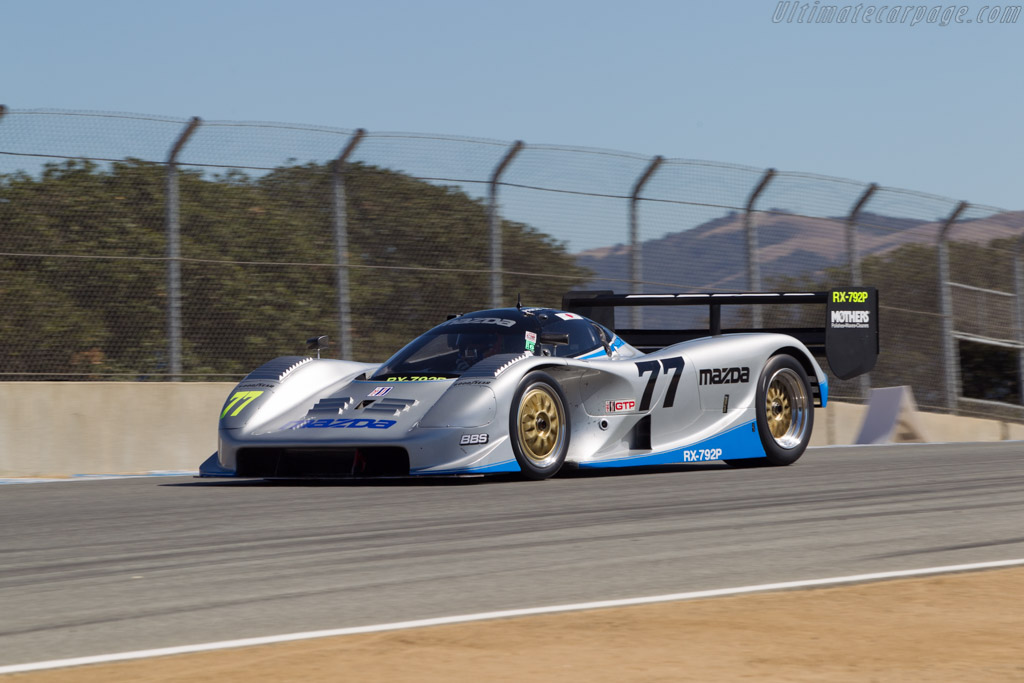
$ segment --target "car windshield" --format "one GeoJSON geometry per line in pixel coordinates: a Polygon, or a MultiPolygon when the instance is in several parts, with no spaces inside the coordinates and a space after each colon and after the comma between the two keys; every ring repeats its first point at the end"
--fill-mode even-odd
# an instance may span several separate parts
{"type": "Polygon", "coordinates": [[[440,379],[457,377],[483,359],[498,354],[532,352],[536,349],[537,331],[524,322],[501,318],[466,318],[454,319],[431,330],[412,341],[382,366],[375,375],[374,379],[386,379],[390,377],[440,379]]]}

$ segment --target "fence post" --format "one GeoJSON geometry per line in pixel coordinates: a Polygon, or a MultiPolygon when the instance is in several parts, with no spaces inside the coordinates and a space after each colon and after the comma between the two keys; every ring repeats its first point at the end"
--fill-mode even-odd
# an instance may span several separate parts
{"type": "Polygon", "coordinates": [[[945,391],[948,411],[956,414],[959,392],[959,369],[956,357],[956,342],[953,336],[953,319],[949,267],[949,259],[947,235],[953,224],[968,206],[967,202],[961,201],[945,221],[940,231],[938,242],[938,268],[940,307],[942,325],[945,391]]]}
{"type": "Polygon", "coordinates": [[[525,146],[522,141],[516,140],[495,168],[492,174],[489,185],[489,199],[488,212],[491,246],[491,308],[500,308],[502,296],[502,276],[501,271],[503,267],[502,243],[502,232],[497,200],[497,188],[500,177],[512,160],[521,150],[525,146]]]}
{"type": "Polygon", "coordinates": [[[345,193],[343,167],[348,158],[366,134],[365,129],[358,128],[339,155],[332,164],[333,199],[333,221],[336,255],[339,323],[339,342],[338,357],[344,359],[353,357],[351,333],[351,320],[349,270],[349,255],[347,225],[347,206],[345,193]]]}
{"type": "Polygon", "coordinates": [[[1015,310],[1016,318],[1018,350],[1019,390],[1021,404],[1024,405],[1024,264],[1022,264],[1022,250],[1024,250],[1024,234],[1017,239],[1014,263],[1014,275],[1016,303],[1015,310]]]}
{"type": "MultiPolygon", "coordinates": [[[[644,289],[641,284],[642,276],[642,252],[639,234],[638,208],[639,196],[644,186],[653,175],[664,160],[661,155],[654,156],[649,164],[635,183],[630,196],[629,219],[631,254],[630,278],[634,287],[639,287],[638,293],[644,289]]],[[[633,329],[638,329],[642,328],[641,315],[641,307],[630,307],[630,324],[633,329]]]]}
{"type": "Polygon", "coordinates": [[[861,211],[879,187],[876,183],[871,183],[860,197],[849,214],[846,223],[846,239],[851,277],[851,285],[858,287],[863,285],[862,280],[861,264],[856,226],[861,211]]]}
{"type": "Polygon", "coordinates": [[[172,381],[180,381],[182,370],[181,270],[181,261],[177,156],[201,122],[200,117],[192,117],[173,145],[167,159],[166,222],[168,249],[168,306],[169,368],[172,381]]]}
{"type": "MultiPolygon", "coordinates": [[[[756,201],[777,172],[774,168],[768,168],[748,199],[744,216],[744,228],[746,236],[748,291],[756,292],[761,290],[760,271],[756,256],[757,248],[757,236],[753,226],[752,215],[756,201]]],[[[762,328],[762,311],[756,305],[753,309],[753,328],[762,328]]]]}

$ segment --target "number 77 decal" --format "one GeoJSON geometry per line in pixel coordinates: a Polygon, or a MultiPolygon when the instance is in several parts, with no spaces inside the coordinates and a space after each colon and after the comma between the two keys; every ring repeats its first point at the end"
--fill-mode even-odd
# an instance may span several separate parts
{"type": "Polygon", "coordinates": [[[250,403],[264,392],[262,391],[242,391],[235,392],[226,405],[221,415],[221,419],[228,415],[229,411],[238,404],[234,411],[230,414],[231,418],[236,416],[250,403]]]}
{"type": "Polygon", "coordinates": [[[649,409],[653,395],[654,389],[660,370],[666,375],[671,368],[674,372],[664,398],[663,407],[670,408],[674,406],[674,399],[677,391],[680,375],[685,363],[681,356],[662,360],[643,361],[635,363],[641,378],[647,372],[651,373],[644,390],[638,410],[642,412],[649,409]]]}

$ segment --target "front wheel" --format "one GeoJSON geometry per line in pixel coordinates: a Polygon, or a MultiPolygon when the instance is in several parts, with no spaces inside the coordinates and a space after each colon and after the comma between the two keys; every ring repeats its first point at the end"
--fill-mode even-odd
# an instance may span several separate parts
{"type": "Polygon", "coordinates": [[[509,432],[514,453],[523,473],[527,478],[539,480],[553,476],[562,468],[568,448],[570,435],[570,425],[565,396],[557,382],[547,373],[536,371],[524,377],[514,395],[510,413],[509,432]]]}
{"type": "Polygon", "coordinates": [[[764,367],[758,380],[756,399],[756,411],[757,429],[767,457],[729,461],[730,466],[783,466],[792,464],[802,455],[809,443],[813,427],[813,401],[807,375],[802,365],[790,355],[778,355],[769,359],[764,367]]]}

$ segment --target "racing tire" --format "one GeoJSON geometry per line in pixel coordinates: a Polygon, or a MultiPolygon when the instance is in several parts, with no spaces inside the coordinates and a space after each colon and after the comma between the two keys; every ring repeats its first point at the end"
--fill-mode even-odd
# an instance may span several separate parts
{"type": "Polygon", "coordinates": [[[512,448],[523,475],[528,479],[543,480],[555,475],[562,467],[568,450],[570,437],[570,420],[565,395],[558,383],[549,375],[540,370],[528,374],[521,380],[512,400],[509,421],[509,431],[512,448]]]}
{"type": "Polygon", "coordinates": [[[726,461],[734,467],[783,466],[792,464],[802,455],[810,441],[813,426],[814,410],[812,394],[806,372],[801,364],[792,356],[781,354],[769,359],[760,374],[756,392],[756,412],[757,430],[767,457],[726,461]]]}

